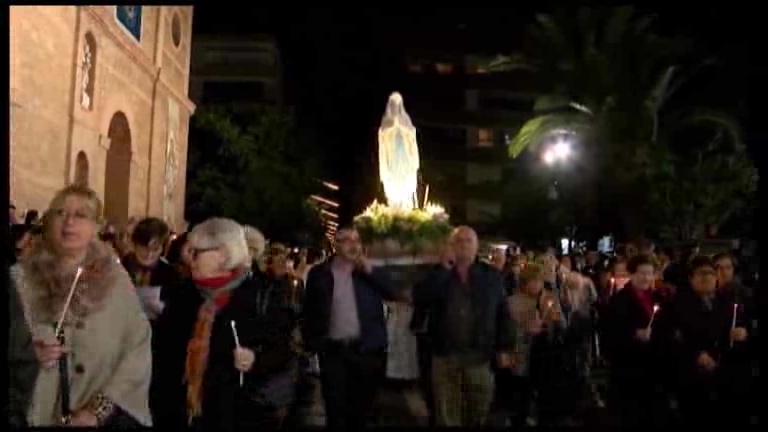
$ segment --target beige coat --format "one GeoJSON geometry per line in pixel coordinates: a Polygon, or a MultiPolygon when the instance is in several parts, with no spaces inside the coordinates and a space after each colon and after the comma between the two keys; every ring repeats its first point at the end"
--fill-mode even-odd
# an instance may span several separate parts
{"type": "Polygon", "coordinates": [[[519,376],[528,376],[530,369],[530,360],[533,337],[530,332],[533,320],[548,316],[548,305],[551,301],[551,309],[556,312],[558,319],[554,321],[548,320],[546,335],[551,336],[557,327],[562,328],[565,324],[562,316],[560,302],[551,292],[543,290],[540,299],[521,292],[516,293],[508,299],[508,305],[514,329],[514,350],[512,354],[513,362],[512,369],[513,373],[519,376]]]}
{"type": "MultiPolygon", "coordinates": [[[[80,279],[64,329],[69,355],[69,370],[71,385],[71,409],[76,410],[85,408],[98,392],[102,393],[143,425],[151,426],[151,418],[148,406],[148,396],[151,373],[151,330],[128,274],[107,249],[99,244],[93,244],[84,263],[85,271],[80,279]]],[[[17,274],[17,286],[24,304],[26,316],[35,337],[54,338],[54,326],[63,308],[74,274],[64,274],[51,254],[43,248],[25,262],[17,274]]],[[[29,416],[30,426],[51,426],[59,423],[60,415],[58,392],[59,379],[58,368],[41,369],[37,382],[29,416]]]]}

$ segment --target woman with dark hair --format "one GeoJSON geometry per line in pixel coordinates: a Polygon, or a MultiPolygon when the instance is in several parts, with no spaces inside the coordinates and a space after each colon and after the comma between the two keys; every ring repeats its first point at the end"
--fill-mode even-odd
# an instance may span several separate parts
{"type": "Polygon", "coordinates": [[[163,248],[169,236],[170,232],[168,225],[162,220],[155,218],[147,218],[138,222],[133,230],[131,239],[132,243],[131,252],[123,258],[122,262],[132,279],[150,320],[156,320],[170,296],[170,288],[180,279],[173,268],[162,256],[163,248]]]}
{"type": "MultiPolygon", "coordinates": [[[[156,336],[158,319],[178,288],[181,278],[172,266],[161,256],[170,233],[168,225],[163,221],[157,218],[145,218],[136,224],[131,235],[132,246],[128,255],[123,258],[122,262],[133,282],[153,330],[152,346],[153,358],[153,370],[157,370],[158,358],[156,354],[158,341],[156,336]]],[[[153,417],[158,417],[158,377],[154,373],[150,389],[150,407],[153,417]]]]}
{"type": "Polygon", "coordinates": [[[682,414],[687,426],[702,428],[715,424],[721,419],[727,419],[724,423],[738,430],[749,426],[749,386],[752,379],[751,359],[748,342],[752,334],[748,317],[739,303],[734,303],[734,299],[717,291],[717,274],[715,264],[707,257],[699,256],[691,260],[688,266],[690,289],[679,292],[672,306],[662,317],[673,335],[670,345],[675,348],[676,370],[680,385],[678,395],[682,414]]]}
{"type": "Polygon", "coordinates": [[[27,225],[35,225],[39,223],[40,223],[40,216],[38,211],[36,210],[29,210],[26,215],[25,218],[24,224],[27,225]]]}
{"type": "Polygon", "coordinates": [[[630,274],[630,279],[625,286],[611,297],[604,316],[605,352],[610,363],[610,376],[611,404],[622,423],[630,427],[647,426],[654,424],[657,412],[655,401],[659,400],[657,392],[660,376],[657,372],[658,355],[653,343],[659,338],[658,322],[654,322],[654,317],[660,306],[659,301],[654,295],[653,284],[655,277],[655,259],[647,255],[635,255],[628,261],[627,268],[630,274]]]}
{"type": "Polygon", "coordinates": [[[172,266],[180,276],[184,277],[189,276],[190,272],[189,266],[191,261],[189,255],[188,237],[189,233],[185,232],[172,240],[166,255],[166,261],[172,266]]]}

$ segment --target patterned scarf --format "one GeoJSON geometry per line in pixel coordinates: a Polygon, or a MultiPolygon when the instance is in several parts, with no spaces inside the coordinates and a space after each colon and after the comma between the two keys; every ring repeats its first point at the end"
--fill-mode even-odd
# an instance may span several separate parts
{"type": "Polygon", "coordinates": [[[188,418],[190,422],[195,418],[200,416],[202,412],[202,387],[205,369],[206,371],[212,325],[218,312],[228,304],[233,289],[239,286],[251,273],[239,271],[221,277],[208,279],[198,279],[194,281],[205,300],[199,309],[192,339],[188,343],[185,371],[185,378],[187,385],[187,408],[188,418]]]}

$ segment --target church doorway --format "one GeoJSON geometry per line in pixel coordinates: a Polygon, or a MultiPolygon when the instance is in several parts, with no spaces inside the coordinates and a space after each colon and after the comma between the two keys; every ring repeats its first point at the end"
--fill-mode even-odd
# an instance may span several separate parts
{"type": "Polygon", "coordinates": [[[75,175],[74,182],[75,184],[87,187],[89,186],[89,164],[87,156],[82,150],[77,155],[75,165],[75,175]]]}
{"type": "Polygon", "coordinates": [[[108,134],[110,144],[106,160],[104,203],[104,216],[109,223],[118,224],[124,222],[128,219],[130,186],[130,169],[132,154],[130,128],[125,114],[121,112],[116,112],[111,119],[108,134]]]}

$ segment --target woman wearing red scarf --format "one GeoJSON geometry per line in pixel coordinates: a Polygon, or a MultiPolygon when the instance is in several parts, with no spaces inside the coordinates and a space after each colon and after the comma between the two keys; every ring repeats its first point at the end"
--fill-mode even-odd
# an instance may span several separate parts
{"type": "Polygon", "coordinates": [[[280,293],[273,292],[258,278],[251,276],[251,260],[242,226],[231,220],[214,218],[195,227],[189,235],[192,257],[192,280],[166,308],[158,323],[159,367],[155,372],[161,382],[164,407],[157,410],[159,414],[154,424],[160,429],[178,429],[189,425],[198,430],[231,431],[261,425],[274,419],[274,408],[263,402],[262,394],[275,376],[283,373],[292,364],[293,354],[290,344],[290,335],[296,324],[295,314],[282,303],[280,293]],[[234,321],[237,339],[232,325],[234,321]]]}
{"type": "MultiPolygon", "coordinates": [[[[650,255],[635,255],[629,261],[627,267],[630,274],[630,280],[624,287],[612,296],[604,317],[605,335],[605,347],[610,369],[610,407],[618,417],[621,423],[629,427],[649,426],[653,424],[657,413],[655,404],[659,374],[657,374],[658,356],[653,344],[651,326],[655,307],[660,307],[655,302],[653,294],[653,284],[655,276],[655,260],[650,255]]],[[[658,326],[653,325],[655,333],[658,326]]]]}

